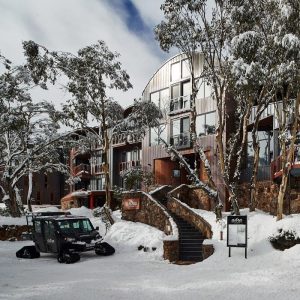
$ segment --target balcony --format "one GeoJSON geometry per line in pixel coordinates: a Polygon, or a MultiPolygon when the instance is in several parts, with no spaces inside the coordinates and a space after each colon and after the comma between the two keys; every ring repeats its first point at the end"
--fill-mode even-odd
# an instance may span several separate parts
{"type": "Polygon", "coordinates": [[[181,96],[177,98],[171,99],[170,104],[170,114],[175,113],[177,113],[181,111],[188,110],[190,109],[190,104],[191,96],[189,95],[185,96],[181,96]]]}
{"type": "MultiPolygon", "coordinates": [[[[300,146],[296,146],[295,149],[292,160],[293,162],[291,168],[290,173],[292,176],[299,177],[300,175],[300,146]]],[[[281,156],[278,156],[275,160],[271,162],[271,169],[272,179],[274,180],[281,177],[282,175],[282,160],[281,156]]]]}
{"type": "Polygon", "coordinates": [[[112,139],[112,142],[113,146],[123,145],[128,144],[132,144],[141,142],[141,140],[137,135],[133,134],[129,134],[121,133],[123,134],[114,135],[112,139]]]}
{"type": "Polygon", "coordinates": [[[141,166],[141,164],[140,160],[131,160],[133,161],[122,162],[120,163],[119,168],[120,172],[123,171],[130,170],[141,166]]]}
{"type": "Polygon", "coordinates": [[[191,147],[191,143],[190,134],[189,132],[184,132],[186,133],[181,133],[177,135],[172,135],[174,136],[170,137],[170,144],[176,148],[176,149],[180,149],[189,148],[191,147]]]}
{"type": "Polygon", "coordinates": [[[80,164],[76,166],[75,166],[73,170],[74,172],[74,176],[77,176],[83,179],[89,179],[91,176],[91,169],[90,165],[86,164],[80,164]]]}
{"type": "Polygon", "coordinates": [[[105,169],[103,164],[95,164],[97,165],[93,165],[92,170],[92,174],[95,175],[100,174],[105,172],[105,169]]]}

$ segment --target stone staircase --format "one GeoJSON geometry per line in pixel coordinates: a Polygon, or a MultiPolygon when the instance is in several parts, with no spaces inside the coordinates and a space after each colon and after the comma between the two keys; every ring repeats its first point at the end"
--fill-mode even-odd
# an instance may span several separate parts
{"type": "MultiPolygon", "coordinates": [[[[179,260],[185,262],[198,262],[203,260],[203,256],[202,247],[203,241],[205,238],[202,232],[187,221],[182,218],[176,214],[170,211],[167,207],[167,203],[168,199],[166,192],[158,195],[153,195],[156,200],[167,210],[169,214],[177,224],[179,235],[179,260]]],[[[171,191],[170,187],[167,191],[171,191]]]]}
{"type": "Polygon", "coordinates": [[[174,214],[171,214],[178,227],[179,235],[179,259],[182,261],[187,261],[198,262],[203,260],[202,245],[203,241],[205,238],[201,232],[189,223],[180,217],[174,214]]]}

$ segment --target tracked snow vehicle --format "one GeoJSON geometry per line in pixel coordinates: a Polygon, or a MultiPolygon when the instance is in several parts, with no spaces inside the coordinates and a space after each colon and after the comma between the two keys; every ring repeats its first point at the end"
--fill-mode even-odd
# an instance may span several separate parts
{"type": "Polygon", "coordinates": [[[80,260],[80,253],[87,251],[95,251],[96,254],[105,256],[114,254],[115,250],[112,246],[105,242],[102,242],[102,238],[98,231],[98,227],[94,228],[91,222],[87,217],[75,216],[68,213],[64,213],[58,212],[52,213],[46,212],[48,213],[40,213],[27,216],[27,224],[29,224],[31,217],[32,225],[32,229],[31,236],[35,246],[26,246],[16,252],[16,256],[22,258],[36,258],[40,256],[40,252],[49,253],[56,253],[58,262],[63,263],[73,263],[80,260]]]}

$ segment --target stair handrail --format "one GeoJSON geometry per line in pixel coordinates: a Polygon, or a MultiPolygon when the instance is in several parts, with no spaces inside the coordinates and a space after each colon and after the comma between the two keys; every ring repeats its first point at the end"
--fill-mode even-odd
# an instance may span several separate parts
{"type": "Polygon", "coordinates": [[[213,234],[211,225],[201,216],[192,210],[192,208],[172,195],[173,191],[178,189],[176,187],[175,189],[168,193],[168,201],[167,203],[168,209],[186,221],[191,223],[204,234],[206,238],[211,239],[213,234]],[[180,211],[174,209],[174,202],[179,208],[180,206],[180,211]],[[188,214],[193,217],[186,218],[188,217],[183,213],[184,211],[189,213],[188,214]]]}
{"type": "Polygon", "coordinates": [[[144,195],[157,206],[161,209],[167,218],[170,224],[171,228],[172,234],[170,234],[164,239],[173,240],[178,240],[179,238],[178,228],[177,225],[170,214],[168,212],[165,207],[161,204],[150,194],[143,191],[140,192],[144,195]]]}

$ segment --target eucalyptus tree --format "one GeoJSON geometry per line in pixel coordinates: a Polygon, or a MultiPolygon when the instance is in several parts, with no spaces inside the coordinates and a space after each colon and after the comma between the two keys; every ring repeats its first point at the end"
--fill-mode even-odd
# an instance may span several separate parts
{"type": "Polygon", "coordinates": [[[295,144],[300,122],[299,114],[300,104],[300,29],[299,25],[300,7],[299,1],[293,0],[272,0],[273,8],[270,12],[273,16],[273,30],[274,36],[273,41],[274,53],[273,58],[276,63],[276,68],[274,72],[273,77],[277,92],[274,94],[276,115],[279,131],[279,141],[281,152],[281,161],[282,177],[279,189],[277,212],[277,221],[283,218],[283,203],[286,192],[289,174],[294,160],[294,156],[295,144]]]}
{"type": "MultiPolygon", "coordinates": [[[[197,139],[196,128],[196,101],[200,82],[204,79],[212,88],[211,98],[216,102],[218,121],[216,132],[216,141],[218,149],[218,155],[221,173],[230,196],[232,207],[235,213],[239,214],[235,185],[231,181],[230,175],[231,171],[233,156],[235,149],[239,143],[237,139],[232,139],[230,143],[226,145],[224,139],[226,115],[226,90],[228,83],[228,70],[226,62],[228,58],[228,53],[227,44],[229,27],[226,21],[227,15],[226,5],[228,1],[213,1],[213,7],[208,8],[208,1],[202,0],[198,0],[194,1],[190,0],[166,0],[161,7],[163,11],[165,20],[155,27],[156,37],[159,41],[162,49],[166,51],[173,47],[179,49],[188,59],[191,76],[192,87],[191,100],[191,126],[192,140],[195,150],[199,155],[203,162],[209,178],[209,190],[206,190],[206,185],[201,182],[201,187],[209,193],[212,190],[216,191],[216,185],[211,175],[211,168],[203,150],[197,139]],[[195,75],[195,64],[194,62],[195,54],[200,52],[204,59],[204,66],[201,73],[197,78],[195,75]],[[229,147],[229,151],[225,147],[229,147]]],[[[217,209],[220,215],[222,205],[217,194],[212,196],[215,201],[217,209]]],[[[200,185],[200,181],[195,172],[193,176],[200,185]]]]}
{"type": "MultiPolygon", "coordinates": [[[[256,190],[259,162],[259,158],[260,146],[258,138],[258,126],[262,115],[270,103],[275,90],[273,78],[274,65],[272,59],[272,53],[273,49],[272,44],[272,14],[270,14],[271,5],[270,1],[253,1],[252,3],[239,0],[232,0],[228,8],[228,22],[231,28],[230,35],[229,50],[230,54],[228,64],[230,65],[231,79],[230,89],[232,90],[235,97],[247,109],[244,120],[243,133],[243,139],[247,139],[247,134],[251,111],[253,111],[251,119],[252,123],[252,130],[251,134],[252,140],[252,146],[254,154],[252,174],[250,182],[250,210],[254,210],[256,202],[256,190]],[[253,109],[255,106],[255,113],[253,109]]],[[[241,159],[242,155],[238,154],[238,159],[241,159]]]]}
{"type": "Polygon", "coordinates": [[[0,193],[11,215],[15,217],[20,216],[22,209],[22,204],[18,184],[22,178],[29,175],[29,186],[27,199],[30,210],[30,203],[32,188],[32,174],[35,172],[48,172],[53,170],[57,170],[67,172],[67,168],[60,162],[57,152],[57,146],[63,135],[67,136],[67,134],[58,134],[57,114],[53,106],[46,102],[40,102],[34,103],[29,93],[32,87],[32,83],[28,71],[23,67],[13,67],[11,63],[5,59],[4,63],[5,67],[4,71],[0,76],[0,184],[0,193]]]}
{"type": "Polygon", "coordinates": [[[102,149],[103,159],[103,168],[105,176],[106,204],[107,208],[111,206],[111,188],[108,159],[109,155],[109,149],[114,136],[121,133],[132,134],[136,135],[140,137],[144,134],[147,126],[151,126],[152,122],[156,123],[156,117],[159,112],[151,103],[136,101],[133,106],[132,113],[124,120],[123,109],[120,104],[109,96],[110,90],[114,89],[126,91],[132,87],[127,72],[121,68],[121,64],[118,60],[119,54],[109,50],[104,41],[99,41],[95,44],[79,49],[76,55],[71,53],[51,51],[40,45],[32,41],[28,41],[23,43],[27,60],[27,67],[30,69],[33,80],[37,83],[42,83],[47,84],[47,82],[55,83],[60,75],[67,81],[66,89],[72,97],[63,107],[62,115],[65,115],[65,124],[76,128],[80,128],[90,132],[102,149]],[[96,129],[89,126],[92,122],[97,123],[96,129]]]}

